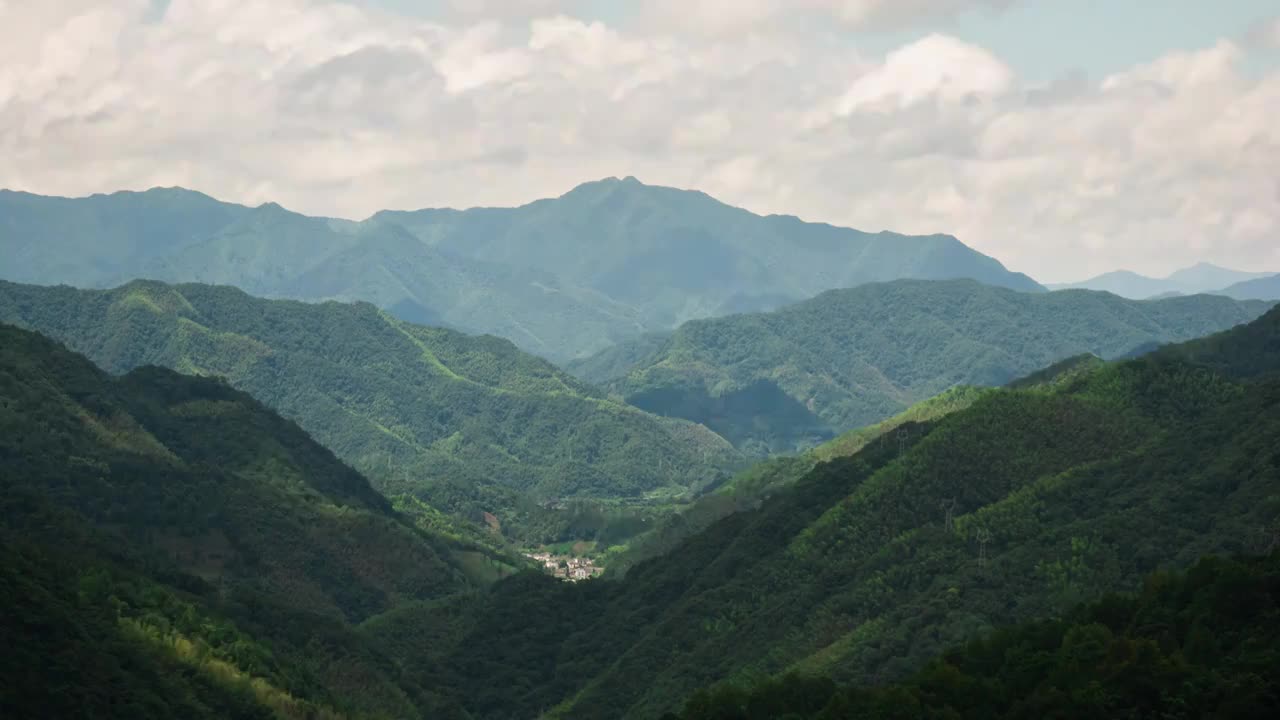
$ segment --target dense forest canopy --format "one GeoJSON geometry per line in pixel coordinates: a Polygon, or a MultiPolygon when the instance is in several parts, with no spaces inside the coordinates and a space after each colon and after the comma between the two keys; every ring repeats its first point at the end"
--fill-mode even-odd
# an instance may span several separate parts
{"type": "Polygon", "coordinates": [[[620,582],[568,586],[533,575],[498,582],[481,602],[444,612],[427,608],[396,611],[369,625],[370,632],[395,644],[397,656],[409,664],[430,662],[441,671],[433,680],[478,717],[518,716],[552,708],[551,718],[652,718],[680,708],[691,692],[722,682],[745,683],[790,673],[831,678],[836,684],[877,685],[908,679],[940,654],[1009,623],[1067,617],[1078,603],[1134,588],[1151,572],[1190,567],[1203,556],[1248,554],[1280,517],[1280,350],[1276,343],[1280,309],[1208,340],[1121,363],[1072,363],[1057,377],[1040,377],[1016,389],[988,390],[970,404],[931,421],[904,424],[853,454],[823,462],[758,506],[730,514],[655,558],[636,564],[620,582]],[[435,639],[426,653],[414,633],[435,639]]]}
{"type": "Polygon", "coordinates": [[[6,650],[0,661],[0,707],[6,717],[224,718],[413,716],[430,713],[433,694],[402,678],[383,652],[360,637],[355,624],[407,604],[464,594],[491,580],[482,566],[501,567],[502,559],[479,548],[423,532],[401,515],[361,477],[291,423],[223,382],[148,366],[114,378],[47,338],[0,324],[0,607],[0,637],[6,650]]]}
{"type": "Polygon", "coordinates": [[[550,502],[578,498],[602,500],[688,493],[717,482],[741,462],[724,440],[691,422],[656,417],[613,399],[502,339],[404,323],[368,304],[309,303],[256,299],[235,288],[137,281],[113,290],[97,291],[0,283],[0,319],[48,333],[112,372],[124,372],[144,364],[163,365],[182,372],[220,376],[290,418],[371,479],[382,493],[417,497],[448,515],[479,524],[485,512],[495,516],[509,537],[528,543],[564,539],[570,517],[544,510],[550,502]]]}
{"type": "Polygon", "coordinates": [[[1079,356],[999,389],[957,388],[882,425],[844,436],[802,457],[733,479],[754,500],[711,519],[656,556],[641,558],[617,581],[560,582],[536,570],[521,571],[480,547],[424,531],[295,425],[224,382],[145,365],[117,379],[40,335],[4,326],[0,365],[4,521],[0,576],[8,613],[0,626],[13,652],[2,661],[4,704],[22,718],[47,709],[92,708],[105,717],[323,717],[564,718],[753,717],[786,711],[805,718],[889,711],[889,717],[1015,717],[1153,711],[1184,718],[1209,710],[1250,718],[1272,703],[1277,689],[1267,630],[1275,612],[1275,565],[1199,558],[1273,553],[1280,503],[1280,309],[1246,325],[1121,363],[1079,356]],[[111,704],[108,688],[131,688],[131,703],[111,704]],[[1227,596],[1247,608],[1221,609],[1227,596]]]}
{"type": "Polygon", "coordinates": [[[687,323],[663,341],[652,337],[611,349],[572,368],[587,380],[603,383],[642,409],[703,423],[749,453],[759,455],[811,445],[842,432],[882,420],[955,385],[998,385],[1083,352],[1111,360],[1148,345],[1182,341],[1248,322],[1273,304],[1206,295],[1142,302],[1091,291],[1024,293],[963,280],[940,282],[902,280],[829,292],[774,312],[738,315],[687,323]]]}

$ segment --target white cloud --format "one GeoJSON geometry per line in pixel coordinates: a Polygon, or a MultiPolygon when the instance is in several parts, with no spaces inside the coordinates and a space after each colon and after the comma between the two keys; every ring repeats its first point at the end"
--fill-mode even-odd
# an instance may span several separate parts
{"type": "MultiPolygon", "coordinates": [[[[145,1],[58,0],[0,6],[0,186],[62,195],[179,184],[245,203],[273,200],[306,212],[359,217],[384,207],[512,204],[559,193],[584,180],[613,175],[700,189],[760,212],[781,212],[873,230],[949,233],[1045,280],[1067,279],[1119,266],[1158,272],[1202,258],[1248,268],[1280,270],[1280,124],[1280,72],[1245,72],[1247,50],[1231,42],[1159,57],[1093,84],[1075,77],[1047,87],[1028,87],[1006,63],[986,50],[939,33],[878,57],[866,57],[827,35],[780,32],[690,33],[659,25],[616,27],[563,14],[573,3],[538,2],[512,9],[516,22],[460,13],[444,22],[424,22],[352,5],[312,0],[174,0],[160,19],[145,1]]],[[[904,22],[884,12],[957,12],[961,3],[844,3],[803,0],[811,10],[859,23],[904,22]]],[[[707,15],[701,22],[751,29],[777,5],[771,1],[725,6],[737,19],[707,15]]]]}
{"type": "Polygon", "coordinates": [[[885,110],[903,109],[929,98],[955,103],[974,97],[994,95],[1007,91],[1013,83],[1013,71],[986,50],[943,35],[933,34],[889,54],[882,65],[856,79],[837,105],[836,114],[843,116],[865,108],[877,108],[885,110]]]}

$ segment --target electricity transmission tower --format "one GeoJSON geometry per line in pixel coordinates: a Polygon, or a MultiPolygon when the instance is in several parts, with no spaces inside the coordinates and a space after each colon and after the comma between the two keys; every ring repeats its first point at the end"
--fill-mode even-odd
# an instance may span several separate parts
{"type": "Polygon", "coordinates": [[[955,530],[954,519],[954,515],[957,505],[957,500],[954,498],[941,499],[939,504],[945,515],[944,522],[944,527],[947,532],[951,532],[955,530]]]}
{"type": "Polygon", "coordinates": [[[979,547],[979,552],[978,563],[979,567],[985,567],[987,564],[987,552],[986,548],[992,539],[992,534],[985,526],[977,530],[976,537],[979,547]]]}
{"type": "Polygon", "coordinates": [[[904,427],[899,429],[897,434],[899,449],[899,456],[904,454],[908,441],[910,435],[910,431],[904,427]]]}

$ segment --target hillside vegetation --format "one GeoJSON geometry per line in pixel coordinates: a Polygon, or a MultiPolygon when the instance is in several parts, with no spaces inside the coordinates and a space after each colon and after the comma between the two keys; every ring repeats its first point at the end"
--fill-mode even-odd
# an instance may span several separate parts
{"type": "Polygon", "coordinates": [[[141,279],[233,285],[258,295],[309,300],[365,300],[406,321],[506,336],[525,350],[560,361],[581,357],[647,332],[668,330],[689,319],[774,308],[830,289],[898,278],[966,278],[1026,290],[1044,290],[1037,283],[950,237],[873,234],[780,216],[762,217],[719,202],[702,193],[650,186],[629,178],[587,183],[562,196],[514,208],[382,212],[362,222],[303,216],[270,203],[251,209],[176,188],[68,199],[0,191],[0,251],[6,258],[0,278],[25,283],[101,288],[141,279]]]}
{"type": "Polygon", "coordinates": [[[406,717],[434,706],[429,693],[402,679],[387,657],[355,633],[355,624],[394,608],[468,591],[478,585],[458,557],[484,551],[423,533],[398,514],[366,481],[292,424],[219,380],[182,376],[162,368],[144,367],[116,379],[43,336],[0,324],[0,602],[6,610],[0,620],[0,703],[6,717],[406,717]]]}
{"type": "Polygon", "coordinates": [[[933,718],[1107,718],[1130,717],[1195,718],[1270,718],[1280,700],[1280,553],[1264,559],[1204,559],[1185,573],[1158,573],[1146,578],[1141,593],[1111,596],[1076,610],[1061,620],[1031,622],[988,634],[948,652],[898,686],[839,688],[827,678],[792,675],[742,687],[728,685],[696,693],[676,720],[768,720],[774,718],[826,720],[859,717],[923,720],[933,718]]]}
{"type": "Polygon", "coordinates": [[[871,442],[853,455],[824,462],[755,508],[731,514],[659,557],[639,563],[620,581],[565,585],[537,575],[522,575],[495,584],[482,600],[443,610],[411,607],[382,616],[365,628],[408,664],[432,663],[441,673],[433,679],[476,717],[532,716],[653,718],[678,709],[691,692],[723,681],[746,683],[790,673],[828,677],[838,684],[881,684],[909,678],[941,653],[1009,623],[1066,617],[1078,603],[1134,588],[1151,572],[1188,567],[1205,555],[1240,555],[1271,539],[1280,511],[1280,310],[1274,310],[1246,326],[1136,360],[1080,368],[1059,381],[985,392],[970,405],[930,422],[901,425],[902,442],[871,442]]]}
{"type": "MultiPolygon", "coordinates": [[[[760,455],[813,445],[850,429],[878,422],[955,385],[997,386],[1058,361],[1087,352],[1109,360],[1144,345],[1186,340],[1252,320],[1271,305],[1205,295],[1141,303],[1097,292],[1022,293],[966,281],[933,282],[902,280],[825,293],[811,300],[771,312],[696,321],[683,325],[656,351],[649,340],[643,353],[617,347],[597,360],[576,366],[579,371],[623,367],[616,355],[630,355],[637,363],[607,385],[643,410],[702,423],[749,453],[760,455]]],[[[608,379],[587,373],[588,381],[603,382],[608,379]]]]}
{"type": "Polygon", "coordinates": [[[516,540],[538,542],[566,539],[571,514],[546,510],[543,506],[567,498],[643,500],[647,493],[679,494],[717,483],[739,461],[725,440],[690,422],[656,417],[611,399],[504,340],[405,323],[370,305],[261,300],[232,288],[137,281],[108,292],[28,286],[0,282],[0,319],[48,333],[111,372],[125,372],[142,365],[161,365],[186,373],[221,376],[296,422],[391,496],[408,495],[428,503],[420,518],[449,533],[448,516],[479,523],[490,513],[489,523],[516,540]]]}
{"type": "MultiPolygon", "coordinates": [[[[629,539],[625,545],[615,548],[608,562],[610,577],[620,577],[638,562],[670,553],[686,540],[724,517],[749,508],[758,508],[767,498],[792,485],[813,470],[819,463],[854,455],[873,442],[896,446],[907,439],[896,432],[905,425],[925,423],[966,408],[994,389],[957,386],[935,397],[922,401],[893,417],[870,426],[850,431],[820,445],[800,453],[776,456],[759,462],[740,472],[723,485],[687,504],[644,533],[629,539]]],[[[1054,369],[1047,369],[1044,376],[1052,381],[1061,377],[1054,369]]],[[[1042,385],[1046,383],[1029,378],[1027,384],[1042,385]]]]}

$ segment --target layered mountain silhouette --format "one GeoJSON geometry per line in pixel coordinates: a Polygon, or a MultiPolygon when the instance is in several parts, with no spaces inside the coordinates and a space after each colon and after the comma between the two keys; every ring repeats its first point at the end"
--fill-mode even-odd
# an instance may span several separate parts
{"type": "MultiPolygon", "coordinates": [[[[1273,548],[1280,482],[1280,309],[1249,324],[1131,361],[1107,363],[1078,358],[1005,389],[991,389],[928,412],[830,455],[763,503],[747,503],[660,556],[636,564],[620,582],[568,586],[543,577],[522,576],[497,583],[481,602],[389,614],[368,626],[407,665],[431,663],[473,717],[535,716],[549,706],[562,718],[656,718],[679,707],[692,691],[719,683],[742,685],[790,674],[879,687],[934,665],[940,653],[992,637],[992,631],[1008,623],[1076,617],[1072,608],[1110,592],[1137,590],[1148,573],[1192,566],[1203,556],[1255,554],[1273,548]]],[[[1133,673],[1177,679],[1174,669],[1213,658],[1182,643],[1190,628],[1183,618],[1160,614],[1134,620],[1133,631],[1155,634],[1150,646],[1187,658],[1100,680],[1109,699],[1124,689],[1146,707],[1163,706],[1161,697],[1128,685],[1133,673]]],[[[957,685],[943,672],[936,693],[958,692],[981,706],[987,688],[1029,677],[1060,649],[1051,632],[1025,636],[1026,664],[975,684],[957,685]]],[[[1216,596],[1224,609],[1243,601],[1248,617],[1274,617],[1277,597],[1234,571],[1216,596]]],[[[1251,708],[1265,707],[1277,684],[1273,666],[1259,662],[1240,666],[1251,708]]],[[[1116,648],[1115,663],[1156,657],[1140,645],[1116,648]]],[[[1077,696],[1076,708],[1099,706],[1093,694],[1077,696]]],[[[1160,573],[1147,588],[1169,587],[1170,578],[1160,573]]],[[[1245,637],[1223,633],[1222,643],[1247,642],[1245,637]]],[[[1043,716],[1025,708],[1009,717],[1043,716]]],[[[918,717],[906,709],[883,717],[918,717]]]]}
{"type": "Polygon", "coordinates": [[[1237,299],[1252,299],[1273,300],[1280,299],[1280,274],[1277,274],[1236,283],[1216,292],[1237,299]]]}
{"type": "Polygon", "coordinates": [[[489,512],[505,533],[530,541],[555,540],[558,529],[545,523],[561,516],[540,512],[539,505],[555,499],[637,497],[654,490],[680,494],[714,482],[740,461],[728,442],[694,423],[656,416],[620,402],[502,339],[406,323],[368,303],[310,303],[256,298],[232,287],[136,281],[109,291],[0,283],[0,320],[37,330],[68,344],[108,371],[124,373],[144,365],[160,365],[191,374],[221,376],[296,422],[371,479],[382,493],[420,498],[455,517],[478,522],[489,512]]]}
{"type": "Polygon", "coordinates": [[[722,203],[703,193],[646,185],[630,177],[583,184],[562,196],[514,208],[381,212],[362,222],[303,216],[271,203],[255,208],[220,202],[199,193],[174,188],[69,199],[0,191],[0,248],[8,257],[0,276],[11,281],[96,288],[115,286],[136,278],[235,285],[256,295],[309,300],[366,300],[411,321],[501,335],[529,351],[560,361],[580,357],[647,332],[669,330],[688,320],[735,312],[768,310],[831,289],[900,278],[965,278],[1026,291],[1043,290],[1035,281],[945,235],[918,236],[865,232],[781,216],[763,217],[722,203]]]}
{"type": "Polygon", "coordinates": [[[1258,294],[1237,294],[1223,291],[1230,286],[1270,276],[1275,273],[1241,271],[1225,268],[1206,262],[1202,262],[1160,278],[1151,277],[1125,270],[1112,271],[1077,283],[1048,284],[1050,290],[1071,289],[1085,289],[1105,291],[1131,299],[1151,299],[1181,295],[1216,292],[1241,299],[1280,299],[1280,295],[1266,296],[1258,294]]]}
{"type": "Polygon", "coordinates": [[[647,337],[612,348],[570,367],[589,381],[603,383],[639,407],[657,413],[701,422],[756,455],[803,446],[850,429],[882,420],[957,384],[1001,385],[1038,368],[1085,352],[1109,359],[1163,343],[1185,340],[1254,319],[1271,304],[1204,295],[1155,301],[1131,301],[1112,294],[1077,290],[1049,293],[1023,293],[966,280],[940,281],[901,280],[827,292],[813,299],[768,313],[748,314],[689,322],[665,339],[647,337]]]}

